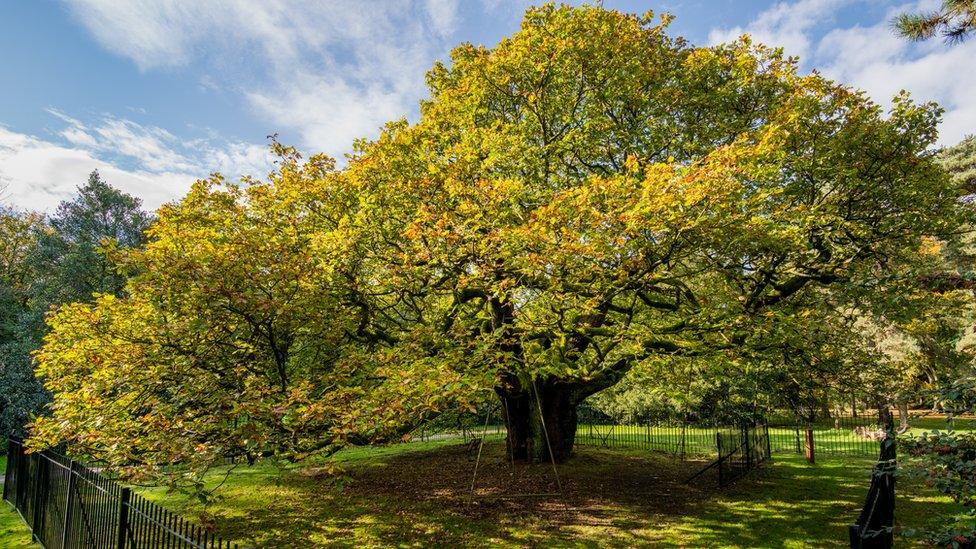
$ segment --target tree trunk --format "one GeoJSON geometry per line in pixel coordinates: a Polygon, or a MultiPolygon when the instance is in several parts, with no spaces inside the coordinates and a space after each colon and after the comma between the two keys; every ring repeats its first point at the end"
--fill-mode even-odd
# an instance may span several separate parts
{"type": "Polygon", "coordinates": [[[907,401],[900,401],[896,404],[897,406],[899,421],[898,434],[902,434],[906,432],[910,429],[909,414],[908,404],[907,401]]]}
{"type": "Polygon", "coordinates": [[[510,458],[515,461],[533,463],[546,462],[553,460],[558,463],[565,461],[572,454],[577,426],[577,405],[587,396],[592,393],[585,384],[538,380],[534,385],[523,390],[501,387],[496,390],[502,402],[503,415],[507,429],[507,448],[510,458]]]}

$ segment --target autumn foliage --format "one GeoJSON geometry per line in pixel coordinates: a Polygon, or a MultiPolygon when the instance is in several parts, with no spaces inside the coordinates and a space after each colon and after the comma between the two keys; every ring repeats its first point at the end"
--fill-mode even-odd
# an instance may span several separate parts
{"type": "Polygon", "coordinates": [[[638,17],[596,7],[545,7],[528,10],[519,32],[490,49],[463,44],[427,74],[430,91],[418,122],[392,121],[375,141],[360,142],[341,170],[326,156],[305,158],[278,144],[279,169],[265,181],[200,181],[181,202],[161,208],[146,248],[125,258],[134,273],[125,296],[65,308],[51,320],[53,331],[37,358],[48,387],[55,395],[51,416],[37,420],[34,445],[67,441],[117,463],[211,462],[228,452],[276,453],[299,457],[347,444],[400,438],[424,418],[450,406],[469,406],[493,393],[505,411],[510,449],[515,458],[566,457],[571,453],[578,403],[637,368],[665,372],[706,356],[716,375],[748,367],[776,371],[817,342],[806,335],[838,310],[866,310],[901,293],[926,237],[950,238],[964,218],[956,188],[928,152],[936,137],[939,107],[899,96],[888,114],[858,91],[797,70],[796,61],[748,39],[712,47],[695,47],[667,33],[668,18],[638,17]]]}

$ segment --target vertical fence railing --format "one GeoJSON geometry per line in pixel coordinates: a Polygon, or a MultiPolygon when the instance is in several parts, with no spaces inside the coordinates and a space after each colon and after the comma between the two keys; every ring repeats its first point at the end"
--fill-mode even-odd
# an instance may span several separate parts
{"type": "MultiPolygon", "coordinates": [[[[876,457],[877,446],[884,434],[877,414],[861,412],[858,416],[837,414],[812,418],[797,416],[791,413],[771,413],[766,417],[769,454],[790,453],[800,455],[805,453],[808,432],[812,433],[813,451],[816,456],[825,458],[844,457],[876,457]]],[[[685,421],[677,419],[618,421],[585,405],[580,407],[579,426],[576,438],[577,444],[610,447],[633,447],[681,455],[711,455],[716,451],[715,422],[697,420],[685,421]]],[[[945,419],[924,417],[912,419],[910,428],[925,430],[933,428],[945,428],[945,419]]],[[[976,417],[955,420],[963,429],[976,430],[976,417]]]]}
{"type": "MultiPolygon", "coordinates": [[[[812,442],[810,455],[820,458],[853,457],[875,457],[878,442],[884,435],[877,410],[869,411],[860,410],[856,415],[850,412],[820,411],[815,415],[801,416],[789,410],[768,410],[761,414],[767,424],[763,429],[766,453],[770,455],[788,453],[803,455],[807,449],[808,442],[812,442]]],[[[728,421],[681,418],[635,418],[631,420],[619,420],[585,403],[578,408],[578,427],[575,438],[576,445],[616,448],[633,448],[667,453],[681,457],[714,455],[717,450],[715,433],[718,425],[728,421]]],[[[415,440],[435,440],[451,438],[464,438],[469,431],[480,434],[487,414],[482,411],[477,414],[453,414],[429,423],[415,433],[415,440]]],[[[909,427],[918,430],[946,427],[945,418],[923,413],[912,417],[909,427]]],[[[502,413],[495,411],[488,416],[491,421],[488,433],[492,438],[505,438],[505,426],[501,423],[502,413]]],[[[976,416],[953,418],[956,429],[976,430],[976,416]]],[[[912,436],[912,430],[898,436],[912,436]]]]}
{"type": "Polygon", "coordinates": [[[688,484],[714,470],[717,474],[718,483],[720,487],[724,487],[741,478],[764,463],[771,459],[769,435],[768,427],[765,422],[754,422],[744,423],[737,427],[718,428],[714,433],[714,443],[716,450],[715,459],[689,477],[684,483],[688,484]]]}
{"type": "Polygon", "coordinates": [[[47,549],[136,549],[161,547],[180,549],[223,549],[237,546],[139,496],[126,487],[82,464],[52,451],[26,453],[21,441],[9,439],[3,498],[14,506],[31,529],[35,540],[47,549]]]}
{"type": "Polygon", "coordinates": [[[895,475],[897,467],[896,454],[896,441],[890,413],[881,419],[885,423],[887,436],[882,440],[879,460],[873,469],[870,487],[863,507],[855,523],[849,526],[849,540],[851,549],[891,549],[894,544],[895,475]]]}
{"type": "Polygon", "coordinates": [[[716,464],[718,469],[719,485],[723,487],[739,479],[769,460],[771,456],[768,426],[763,422],[742,423],[738,428],[728,428],[717,431],[716,435],[718,450],[716,464]]]}

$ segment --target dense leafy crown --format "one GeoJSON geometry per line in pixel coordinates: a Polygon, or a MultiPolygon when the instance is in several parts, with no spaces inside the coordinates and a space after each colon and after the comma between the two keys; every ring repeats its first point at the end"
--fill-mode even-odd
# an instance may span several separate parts
{"type": "Polygon", "coordinates": [[[543,7],[528,10],[519,32],[490,49],[463,44],[427,74],[431,97],[423,102],[419,123],[392,122],[375,142],[360,142],[343,171],[322,155],[302,161],[294,151],[279,146],[280,168],[266,183],[229,184],[217,177],[197,184],[182,202],[162,209],[145,250],[129,258],[136,273],[124,298],[102,297],[94,307],[72,306],[53,319],[54,330],[38,360],[56,398],[51,418],[38,421],[37,441],[70,440],[116,460],[165,461],[211,458],[232,450],[289,452],[295,455],[348,442],[400,436],[419,418],[453,401],[470,402],[485,387],[504,393],[523,391],[536,380],[572,383],[581,397],[613,384],[634,367],[669,369],[700,354],[721,357],[722,369],[740,364],[778,365],[807,345],[817,327],[815,312],[868,304],[882,292],[895,296],[899,281],[927,235],[949,235],[962,219],[954,188],[927,150],[935,140],[940,109],[898,97],[888,115],[858,92],[813,75],[798,75],[796,61],[748,39],[712,47],[693,47],[666,33],[667,18],[638,17],[598,8],[543,7]]]}

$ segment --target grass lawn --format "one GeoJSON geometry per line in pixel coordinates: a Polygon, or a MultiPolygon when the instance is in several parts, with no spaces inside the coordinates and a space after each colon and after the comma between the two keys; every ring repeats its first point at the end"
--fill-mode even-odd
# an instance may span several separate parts
{"type": "MultiPolygon", "coordinates": [[[[32,543],[31,534],[29,529],[11,505],[5,502],[0,502],[0,547],[4,548],[29,547],[40,547],[32,543]]],[[[7,456],[0,456],[0,476],[4,473],[6,469],[7,456]]]]}
{"type": "MultiPolygon", "coordinates": [[[[582,447],[570,462],[559,467],[562,495],[531,496],[559,491],[550,465],[510,468],[500,442],[487,443],[472,498],[470,494],[474,456],[469,448],[452,440],[343,451],[334,458],[344,472],[317,466],[281,467],[269,462],[237,467],[229,477],[217,470],[208,479],[213,487],[222,481],[217,500],[207,508],[185,496],[160,489],[146,490],[146,496],[199,521],[215,524],[218,533],[251,547],[363,546],[433,547],[500,547],[533,546],[558,547],[632,546],[833,547],[846,544],[846,526],[854,519],[866,495],[872,461],[868,458],[823,459],[812,467],[793,455],[777,455],[775,462],[725,490],[716,489],[714,478],[704,478],[690,486],[682,482],[703,463],[678,461],[663,455],[633,450],[582,447]]],[[[950,502],[923,488],[899,482],[897,515],[900,525],[917,524],[951,508],[950,502]]]]}
{"type": "Polygon", "coordinates": [[[32,542],[31,534],[29,529],[11,505],[5,502],[0,502],[0,547],[5,548],[32,547],[41,547],[32,542]]]}

